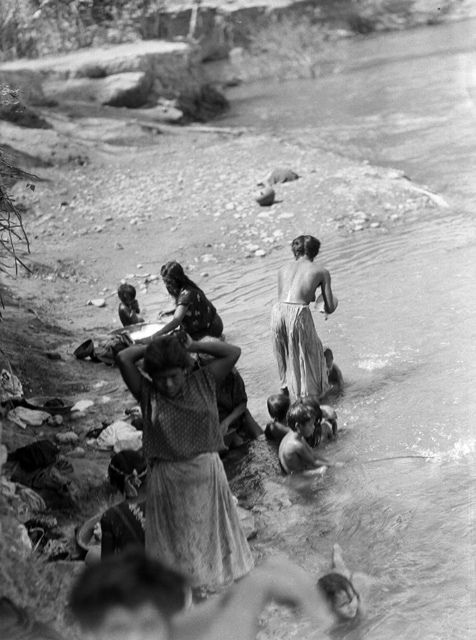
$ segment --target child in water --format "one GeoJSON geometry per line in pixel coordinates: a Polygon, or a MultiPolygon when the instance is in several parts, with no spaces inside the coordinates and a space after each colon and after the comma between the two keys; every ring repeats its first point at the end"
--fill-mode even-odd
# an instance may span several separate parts
{"type": "Polygon", "coordinates": [[[290,408],[287,415],[287,423],[291,431],[285,435],[280,444],[279,449],[279,460],[284,471],[288,474],[314,469],[324,466],[332,466],[326,459],[319,457],[306,440],[313,437],[316,426],[316,421],[321,419],[320,409],[298,399],[290,408]]]}
{"type": "Polygon", "coordinates": [[[328,347],[324,347],[324,353],[328,374],[328,382],[337,390],[342,389],[344,385],[344,381],[342,373],[339,367],[335,364],[332,350],[328,347]]]}
{"type": "Polygon", "coordinates": [[[136,291],[135,287],[129,284],[121,284],[118,289],[117,293],[120,300],[121,301],[118,309],[119,317],[123,326],[128,326],[143,322],[143,319],[139,316],[140,310],[138,302],[136,298],[136,291]]]}
{"type": "Polygon", "coordinates": [[[286,424],[286,415],[290,405],[289,395],[281,393],[269,396],[267,400],[267,408],[272,421],[267,423],[264,433],[267,439],[279,442],[283,439],[286,434],[290,432],[289,428],[286,424]]]}
{"type": "Polygon", "coordinates": [[[353,620],[357,620],[362,610],[361,596],[353,584],[354,578],[360,579],[364,591],[370,578],[364,574],[358,574],[352,575],[345,563],[342,556],[342,551],[339,545],[335,544],[333,548],[332,563],[332,572],[325,575],[319,579],[316,586],[318,590],[324,598],[328,605],[330,612],[336,619],[338,623],[347,622],[353,620]]]}

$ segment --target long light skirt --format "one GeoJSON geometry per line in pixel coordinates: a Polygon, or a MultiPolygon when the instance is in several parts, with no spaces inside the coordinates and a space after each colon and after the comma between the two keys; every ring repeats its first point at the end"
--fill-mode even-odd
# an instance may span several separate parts
{"type": "Polygon", "coordinates": [[[241,528],[238,514],[219,455],[215,453],[204,453],[188,461],[176,462],[156,462],[149,467],[147,483],[146,524],[145,537],[146,551],[155,558],[185,575],[189,580],[192,587],[216,588],[230,583],[248,573],[253,565],[253,559],[245,536],[241,528]]]}
{"type": "Polygon", "coordinates": [[[328,388],[327,369],[322,344],[317,334],[311,312],[307,305],[291,304],[280,302],[273,306],[271,316],[271,327],[274,353],[277,361],[281,386],[287,386],[293,400],[305,396],[320,397],[328,388]]]}

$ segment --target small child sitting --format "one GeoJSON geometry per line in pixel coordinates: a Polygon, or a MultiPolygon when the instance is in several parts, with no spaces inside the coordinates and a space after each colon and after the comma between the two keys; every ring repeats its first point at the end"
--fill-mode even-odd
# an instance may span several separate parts
{"type": "Polygon", "coordinates": [[[290,432],[289,428],[286,424],[286,415],[290,405],[289,395],[281,393],[269,396],[267,400],[267,406],[270,417],[274,420],[267,423],[264,433],[267,439],[279,442],[283,439],[286,434],[290,432]]]}
{"type": "Polygon", "coordinates": [[[324,353],[328,374],[328,381],[335,389],[340,390],[344,385],[344,381],[342,373],[339,367],[335,364],[332,350],[328,347],[324,348],[324,353]]]}
{"type": "Polygon", "coordinates": [[[129,284],[121,284],[118,289],[117,293],[120,300],[121,301],[118,309],[119,317],[124,327],[143,322],[143,319],[139,316],[140,310],[138,302],[136,298],[136,291],[135,287],[129,284]]]}
{"type": "Polygon", "coordinates": [[[320,409],[314,408],[308,403],[298,400],[290,407],[287,416],[287,423],[291,431],[285,435],[280,444],[279,449],[279,460],[284,471],[289,474],[299,472],[324,466],[331,466],[327,460],[318,456],[308,443],[306,438],[311,438],[314,434],[316,423],[321,418],[320,409]]]}

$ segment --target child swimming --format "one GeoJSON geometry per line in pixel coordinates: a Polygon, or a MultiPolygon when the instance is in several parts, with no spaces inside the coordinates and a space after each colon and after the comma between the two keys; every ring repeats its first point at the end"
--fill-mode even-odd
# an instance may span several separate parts
{"type": "Polygon", "coordinates": [[[139,316],[140,310],[138,302],[136,298],[136,291],[135,287],[126,283],[120,285],[117,292],[120,302],[118,310],[120,320],[123,326],[128,326],[143,322],[143,319],[139,316]]]}
{"type": "Polygon", "coordinates": [[[287,423],[291,431],[286,434],[282,440],[279,447],[279,460],[284,471],[288,474],[314,469],[324,466],[332,466],[330,462],[324,458],[318,456],[306,440],[314,435],[316,424],[316,410],[309,404],[298,399],[290,408],[287,415],[287,423]]]}
{"type": "Polygon", "coordinates": [[[267,408],[272,421],[267,423],[264,433],[267,439],[279,442],[283,439],[286,434],[290,432],[290,428],[286,424],[286,415],[290,405],[289,395],[282,393],[269,396],[267,400],[267,408]]]}
{"type": "MultiPolygon", "coordinates": [[[[332,558],[332,567],[333,571],[321,577],[316,584],[317,588],[327,604],[331,613],[339,623],[355,620],[362,611],[361,595],[355,588],[353,583],[354,577],[346,566],[342,556],[342,552],[341,548],[338,544],[334,544],[332,558]]],[[[364,574],[355,574],[355,577],[359,576],[364,586],[368,579],[364,574]]]]}

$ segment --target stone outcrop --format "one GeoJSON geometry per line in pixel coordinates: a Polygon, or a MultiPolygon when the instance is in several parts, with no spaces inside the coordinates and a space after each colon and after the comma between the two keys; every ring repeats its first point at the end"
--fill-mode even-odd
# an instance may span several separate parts
{"type": "Polygon", "coordinates": [[[50,98],[60,99],[64,95],[77,99],[93,100],[105,104],[120,104],[124,106],[142,106],[149,96],[169,95],[174,96],[186,87],[193,87],[199,85],[199,71],[195,61],[193,48],[185,43],[148,40],[105,48],[85,49],[74,53],[31,60],[22,59],[0,65],[0,74],[8,81],[9,77],[15,78],[34,75],[39,80],[43,94],[50,98]]]}
{"type": "Polygon", "coordinates": [[[119,107],[137,108],[145,105],[149,97],[153,82],[152,76],[144,71],[119,73],[104,77],[86,77],[72,78],[65,81],[61,80],[48,80],[43,83],[43,90],[46,96],[58,102],[96,102],[100,104],[119,107]]]}

